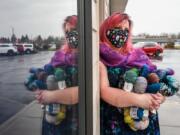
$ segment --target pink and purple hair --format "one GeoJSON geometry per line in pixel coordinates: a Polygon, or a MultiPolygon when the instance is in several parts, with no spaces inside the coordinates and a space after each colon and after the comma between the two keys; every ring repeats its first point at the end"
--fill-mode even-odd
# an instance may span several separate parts
{"type": "Polygon", "coordinates": [[[122,13],[116,12],[118,13],[114,13],[110,16],[101,24],[100,29],[100,42],[107,45],[108,46],[115,50],[117,50],[117,48],[113,47],[107,38],[106,35],[107,30],[115,27],[124,20],[128,20],[129,22],[129,36],[127,42],[125,43],[125,47],[124,45],[120,50],[119,49],[120,53],[127,53],[131,51],[133,49],[132,45],[131,36],[132,38],[131,34],[132,22],[127,14],[123,13],[122,13]]]}

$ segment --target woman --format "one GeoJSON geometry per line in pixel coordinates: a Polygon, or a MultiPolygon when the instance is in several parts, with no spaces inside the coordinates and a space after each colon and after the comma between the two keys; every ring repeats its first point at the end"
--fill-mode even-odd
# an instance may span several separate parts
{"type": "Polygon", "coordinates": [[[52,58],[50,64],[55,68],[59,67],[63,69],[66,73],[66,84],[67,88],[60,90],[59,89],[51,91],[46,90],[40,91],[36,91],[36,98],[39,102],[43,104],[56,103],[62,104],[66,106],[66,110],[65,119],[57,125],[52,124],[48,122],[47,121],[45,117],[46,113],[47,112],[45,112],[43,120],[42,135],[76,135],[77,133],[77,111],[78,95],[77,78],[77,52],[78,34],[76,29],[77,27],[77,16],[75,15],[71,15],[73,16],[69,16],[64,20],[63,29],[65,33],[66,39],[65,43],[60,50],[58,50],[52,58]],[[76,71],[75,74],[72,74],[72,71],[76,71]]]}
{"type": "Polygon", "coordinates": [[[164,97],[160,94],[138,94],[130,92],[127,92],[118,87],[118,80],[121,72],[115,69],[120,69],[141,68],[145,64],[149,66],[151,71],[157,68],[150,61],[143,51],[134,49],[131,42],[131,35],[132,23],[127,14],[119,13],[115,13],[107,18],[102,24],[100,28],[100,60],[101,58],[100,67],[100,78],[101,100],[101,135],[159,135],[160,133],[159,127],[158,114],[149,117],[150,120],[148,128],[144,130],[134,131],[124,122],[123,107],[135,106],[151,110],[152,109],[158,109],[160,105],[164,100],[164,97]],[[107,74],[111,71],[114,71],[115,74],[107,74]]]}

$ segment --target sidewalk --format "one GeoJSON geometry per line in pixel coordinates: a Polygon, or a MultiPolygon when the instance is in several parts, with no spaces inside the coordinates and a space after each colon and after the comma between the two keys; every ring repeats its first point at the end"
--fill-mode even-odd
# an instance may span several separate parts
{"type": "Polygon", "coordinates": [[[0,126],[0,135],[41,135],[41,127],[42,111],[40,105],[35,101],[33,101],[19,112],[4,123],[1,125],[0,126]]]}
{"type": "MultiPolygon", "coordinates": [[[[40,105],[35,102],[37,101],[34,101],[28,105],[18,113],[1,125],[0,126],[0,135],[41,135],[41,127],[42,111],[40,105]]],[[[180,102],[171,100],[167,100],[161,107],[159,111],[160,121],[161,135],[179,135],[180,131],[180,102]]]]}
{"type": "Polygon", "coordinates": [[[162,104],[159,111],[158,110],[159,114],[160,124],[161,131],[161,135],[180,135],[180,104],[179,100],[175,101],[177,100],[166,100],[166,102],[162,104]]]}

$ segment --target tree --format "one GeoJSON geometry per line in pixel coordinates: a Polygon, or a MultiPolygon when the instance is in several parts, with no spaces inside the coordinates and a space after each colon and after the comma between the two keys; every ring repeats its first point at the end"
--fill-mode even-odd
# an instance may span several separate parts
{"type": "Polygon", "coordinates": [[[54,43],[54,37],[52,36],[48,36],[47,41],[46,39],[46,44],[49,44],[54,43]]]}
{"type": "Polygon", "coordinates": [[[1,43],[10,43],[10,39],[5,37],[1,37],[0,40],[1,43]]]}
{"type": "Polygon", "coordinates": [[[34,43],[36,48],[38,49],[42,48],[43,43],[43,39],[42,39],[41,35],[39,35],[35,38],[34,43]]]}
{"type": "Polygon", "coordinates": [[[29,42],[29,38],[27,34],[26,34],[25,38],[25,42],[29,43],[27,42],[29,42]]]}
{"type": "Polygon", "coordinates": [[[17,39],[15,34],[12,34],[11,38],[11,42],[14,43],[15,43],[17,39]]]}
{"type": "Polygon", "coordinates": [[[25,39],[24,35],[22,35],[20,41],[22,43],[26,42],[25,41],[25,39]]]}

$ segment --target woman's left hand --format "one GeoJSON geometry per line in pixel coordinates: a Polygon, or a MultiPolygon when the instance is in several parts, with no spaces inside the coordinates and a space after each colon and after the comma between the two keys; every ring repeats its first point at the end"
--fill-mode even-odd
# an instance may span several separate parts
{"type": "Polygon", "coordinates": [[[152,95],[154,99],[158,100],[161,105],[166,99],[166,97],[159,93],[152,95]]]}

